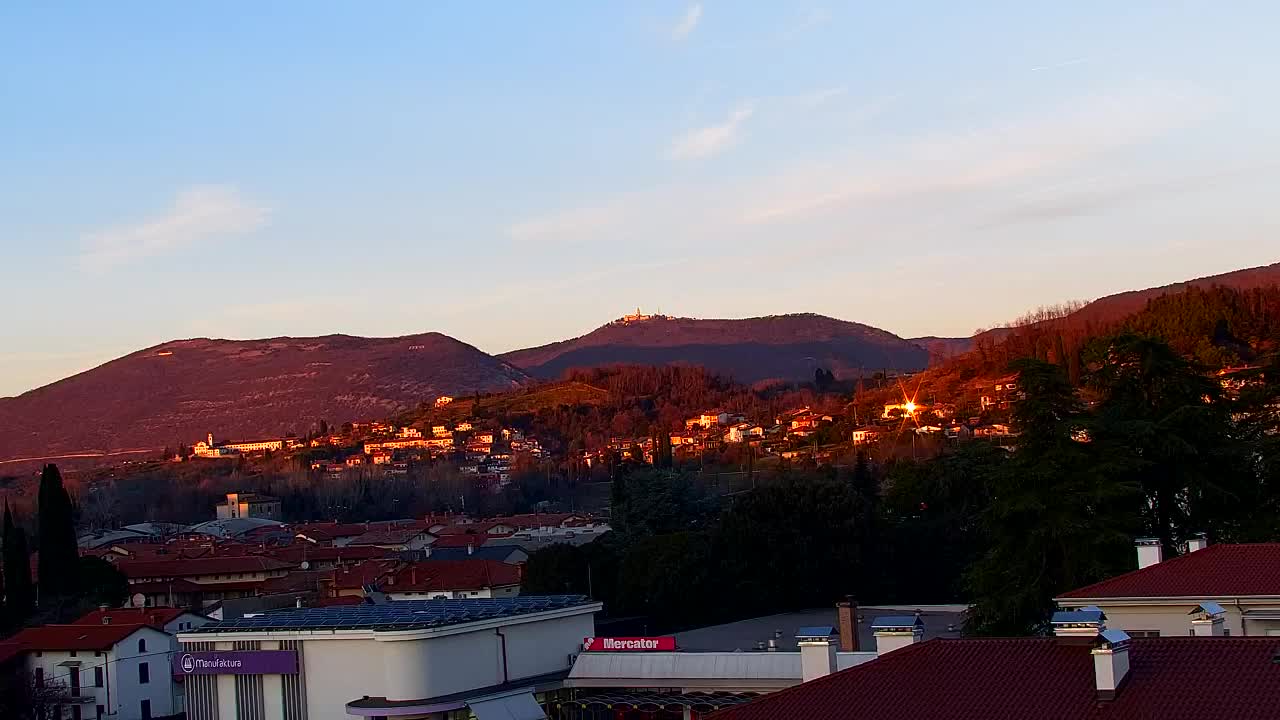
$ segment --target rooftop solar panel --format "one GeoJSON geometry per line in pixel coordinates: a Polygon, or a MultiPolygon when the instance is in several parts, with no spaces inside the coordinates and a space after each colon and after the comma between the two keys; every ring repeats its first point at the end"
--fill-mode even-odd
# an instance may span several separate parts
{"type": "Polygon", "coordinates": [[[444,626],[570,607],[590,603],[587,597],[579,595],[555,595],[492,599],[445,600],[401,600],[379,605],[340,606],[311,608],[292,608],[269,611],[250,617],[235,618],[208,624],[194,631],[200,633],[283,630],[316,628],[331,629],[412,629],[444,626]]]}

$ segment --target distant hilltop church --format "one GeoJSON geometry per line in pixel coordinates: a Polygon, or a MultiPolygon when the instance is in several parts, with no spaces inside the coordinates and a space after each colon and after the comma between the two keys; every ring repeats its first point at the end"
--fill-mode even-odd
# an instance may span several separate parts
{"type": "Polygon", "coordinates": [[[638,306],[634,314],[627,314],[614,321],[615,324],[621,324],[625,325],[635,323],[643,322],[655,319],[669,319],[669,316],[663,315],[659,312],[651,315],[644,315],[641,310],[638,306]]]}

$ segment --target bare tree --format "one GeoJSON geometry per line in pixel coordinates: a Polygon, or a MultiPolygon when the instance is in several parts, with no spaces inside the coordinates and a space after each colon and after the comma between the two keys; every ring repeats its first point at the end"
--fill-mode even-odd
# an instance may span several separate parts
{"type": "Polygon", "coordinates": [[[65,682],[48,680],[38,683],[34,674],[24,671],[18,671],[0,681],[0,717],[15,720],[58,720],[61,716],[61,708],[73,700],[65,682]]]}

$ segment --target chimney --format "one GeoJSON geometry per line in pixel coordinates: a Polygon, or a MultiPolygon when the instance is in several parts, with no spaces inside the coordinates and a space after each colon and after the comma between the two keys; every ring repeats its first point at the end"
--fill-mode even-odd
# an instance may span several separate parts
{"type": "Polygon", "coordinates": [[[1061,644],[1092,644],[1105,628],[1105,614],[1095,606],[1089,606],[1079,610],[1059,611],[1052,614],[1051,623],[1055,635],[1061,644]]]}
{"type": "Polygon", "coordinates": [[[1137,538],[1135,542],[1138,560],[1138,568],[1143,569],[1162,562],[1162,548],[1161,541],[1156,538],[1137,538]]]}
{"type": "Polygon", "coordinates": [[[808,682],[831,674],[836,668],[836,645],[830,640],[835,630],[830,626],[800,627],[795,635],[800,650],[802,669],[802,682],[808,682]]]}
{"type": "Polygon", "coordinates": [[[893,651],[918,642],[922,639],[924,627],[923,622],[918,615],[902,615],[900,616],[884,616],[875,618],[871,626],[876,639],[876,653],[881,656],[893,651]]]}
{"type": "Polygon", "coordinates": [[[856,623],[857,603],[850,599],[837,603],[839,638],[839,651],[844,652],[859,652],[859,640],[856,623]]]}
{"type": "Polygon", "coordinates": [[[1130,638],[1123,630],[1113,629],[1102,632],[1099,638],[1102,643],[1091,651],[1094,662],[1096,691],[1098,699],[1106,701],[1114,699],[1127,678],[1129,667],[1129,651],[1130,638]]]}
{"type": "Polygon", "coordinates": [[[767,651],[772,652],[776,652],[778,649],[777,640],[771,637],[767,642],[767,651]]]}
{"type": "Polygon", "coordinates": [[[1199,637],[1219,637],[1224,636],[1224,628],[1225,610],[1218,602],[1206,601],[1199,605],[1188,614],[1192,617],[1191,624],[1191,635],[1199,637]]]}
{"type": "Polygon", "coordinates": [[[1206,533],[1200,532],[1188,539],[1186,543],[1186,551],[1189,553],[1205,549],[1208,544],[1206,533]]]}

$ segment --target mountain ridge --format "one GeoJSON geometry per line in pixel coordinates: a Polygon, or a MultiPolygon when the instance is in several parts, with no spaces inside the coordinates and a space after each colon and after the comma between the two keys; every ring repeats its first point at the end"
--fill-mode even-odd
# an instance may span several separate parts
{"type": "Polygon", "coordinates": [[[526,373],[459,340],[437,332],[385,338],[369,338],[340,334],[311,337],[283,337],[249,340],[190,338],[156,344],[11,398],[0,398],[0,460],[21,456],[112,451],[192,442],[210,431],[222,437],[280,436],[290,431],[302,434],[324,417],[335,422],[382,419],[440,395],[490,391],[517,387],[531,380],[526,373]]]}
{"type": "Polygon", "coordinates": [[[571,368],[616,364],[701,365],[713,371],[747,382],[778,378],[792,380],[810,378],[819,366],[842,376],[885,369],[919,369],[927,365],[927,351],[887,331],[863,324],[812,313],[792,313],[735,319],[723,318],[709,319],[662,316],[626,316],[574,338],[504,353],[498,356],[540,378],[552,378],[571,368]]]}

